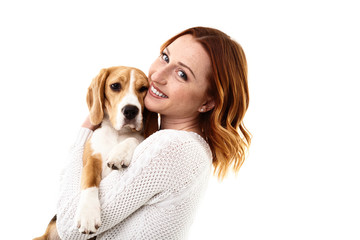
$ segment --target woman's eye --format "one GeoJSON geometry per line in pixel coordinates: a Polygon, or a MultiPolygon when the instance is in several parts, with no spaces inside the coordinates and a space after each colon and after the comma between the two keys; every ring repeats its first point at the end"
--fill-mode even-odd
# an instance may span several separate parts
{"type": "Polygon", "coordinates": [[[180,69],[177,73],[179,77],[183,79],[183,80],[187,80],[187,76],[186,73],[181,70],[180,69]]]}
{"type": "Polygon", "coordinates": [[[169,63],[169,58],[167,54],[163,52],[161,55],[162,60],[166,61],[165,62],[169,63]]]}
{"type": "Polygon", "coordinates": [[[116,91],[120,91],[121,90],[121,86],[120,83],[113,83],[115,84],[111,84],[110,87],[112,90],[116,91]]]}

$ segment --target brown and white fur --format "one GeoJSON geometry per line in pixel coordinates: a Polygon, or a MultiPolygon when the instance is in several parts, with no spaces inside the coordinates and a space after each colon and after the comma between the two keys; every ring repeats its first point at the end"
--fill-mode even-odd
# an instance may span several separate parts
{"type": "MultiPolygon", "coordinates": [[[[134,151],[138,144],[144,139],[144,135],[149,135],[156,130],[157,121],[154,115],[149,114],[146,129],[149,131],[144,134],[143,127],[144,99],[149,85],[146,75],[136,68],[124,67],[113,67],[106,69],[102,69],[98,75],[93,80],[88,90],[87,97],[87,102],[90,112],[90,120],[93,125],[102,125],[95,130],[92,136],[86,143],[83,156],[83,168],[81,178],[81,195],[75,218],[75,223],[81,233],[88,234],[95,233],[101,224],[100,202],[98,197],[100,181],[110,173],[112,169],[120,169],[129,165],[134,151]]],[[[44,235],[36,240],[47,239],[60,239],[57,233],[56,226],[56,215],[50,223],[44,235]]]]}

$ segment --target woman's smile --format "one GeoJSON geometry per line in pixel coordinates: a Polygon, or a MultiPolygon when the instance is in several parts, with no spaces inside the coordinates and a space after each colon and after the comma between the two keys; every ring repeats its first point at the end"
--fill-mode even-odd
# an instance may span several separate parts
{"type": "Polygon", "coordinates": [[[168,98],[168,96],[166,95],[158,89],[156,88],[152,85],[151,86],[149,90],[149,93],[153,96],[157,98],[168,98]]]}

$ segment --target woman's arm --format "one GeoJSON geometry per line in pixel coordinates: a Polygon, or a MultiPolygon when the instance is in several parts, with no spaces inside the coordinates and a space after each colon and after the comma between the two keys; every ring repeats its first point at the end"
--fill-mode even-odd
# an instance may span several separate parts
{"type": "MultiPolygon", "coordinates": [[[[150,143],[157,140],[154,139],[148,142],[135,152],[133,161],[126,170],[114,171],[101,181],[100,190],[101,214],[102,225],[95,234],[99,234],[113,227],[119,223],[132,213],[148,202],[151,198],[160,193],[172,183],[171,167],[160,164],[158,159],[163,159],[162,154],[167,154],[171,149],[170,147],[163,151],[159,149],[153,149],[150,143]]],[[[73,149],[70,155],[71,159],[71,163],[67,169],[62,182],[58,205],[57,220],[57,227],[59,234],[62,239],[84,239],[84,236],[77,230],[75,222],[75,214],[80,197],[80,178],[82,167],[82,155],[83,147],[79,141],[77,147],[73,149]]]]}
{"type": "MultiPolygon", "coordinates": [[[[66,167],[63,170],[60,177],[60,190],[58,204],[58,213],[67,212],[70,207],[64,203],[69,204],[75,204],[75,200],[71,203],[71,199],[76,199],[80,191],[80,182],[81,172],[83,165],[82,159],[84,147],[86,142],[91,136],[94,130],[96,130],[99,126],[91,124],[89,116],[87,116],[80,128],[76,139],[69,150],[68,154],[66,167]]],[[[78,237],[72,239],[86,239],[86,235],[79,235],[78,237]]],[[[57,226],[59,225],[59,221],[57,221],[57,226]]],[[[78,198],[77,202],[80,200],[78,198]]]]}
{"type": "MultiPolygon", "coordinates": [[[[59,227],[61,227],[61,216],[66,213],[71,214],[75,213],[72,210],[73,205],[77,206],[78,201],[79,202],[81,170],[83,165],[82,161],[82,157],[85,144],[87,140],[92,134],[92,130],[84,126],[85,127],[80,128],[78,135],[74,143],[70,149],[68,154],[67,165],[63,171],[61,176],[60,185],[59,197],[57,205],[57,224],[58,232],[62,240],[63,239],[71,239],[63,237],[61,231],[59,231],[59,227]]],[[[72,239],[86,239],[85,236],[78,235],[72,239]]],[[[71,219],[75,219],[74,215],[71,219]]],[[[75,226],[71,226],[72,229],[75,226]]]]}

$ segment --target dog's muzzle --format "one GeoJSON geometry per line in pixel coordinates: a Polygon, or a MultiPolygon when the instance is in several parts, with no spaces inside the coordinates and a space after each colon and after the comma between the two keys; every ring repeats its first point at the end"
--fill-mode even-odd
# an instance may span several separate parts
{"type": "Polygon", "coordinates": [[[137,107],[133,105],[127,105],[123,107],[122,110],[121,110],[124,116],[127,120],[132,120],[138,115],[139,111],[138,107],[137,107]]]}

